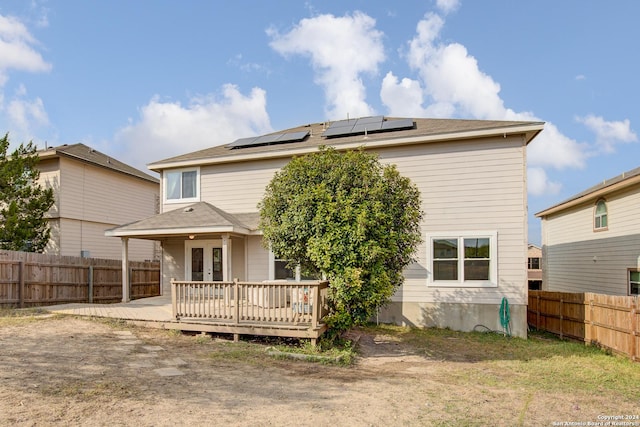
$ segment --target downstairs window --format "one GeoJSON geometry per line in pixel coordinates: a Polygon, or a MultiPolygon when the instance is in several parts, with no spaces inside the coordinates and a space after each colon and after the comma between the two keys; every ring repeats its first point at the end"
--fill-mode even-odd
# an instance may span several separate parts
{"type": "Polygon", "coordinates": [[[497,232],[481,232],[479,233],[446,233],[428,236],[428,260],[430,268],[429,281],[429,286],[436,287],[497,287],[497,232]]]}

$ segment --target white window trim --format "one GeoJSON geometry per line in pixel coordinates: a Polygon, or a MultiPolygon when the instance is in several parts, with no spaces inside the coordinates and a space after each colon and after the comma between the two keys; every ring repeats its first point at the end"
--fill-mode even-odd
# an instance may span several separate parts
{"type": "Polygon", "coordinates": [[[192,248],[204,248],[205,258],[204,264],[206,269],[208,265],[208,255],[213,248],[222,248],[222,239],[214,239],[212,240],[185,240],[184,243],[184,281],[191,281],[192,267],[192,256],[191,252],[192,248]]]}
{"type": "Polygon", "coordinates": [[[427,286],[433,288],[493,288],[498,287],[497,230],[491,231],[469,231],[447,232],[427,233],[426,239],[427,249],[427,286]],[[490,261],[489,280],[463,280],[464,272],[464,246],[462,243],[464,238],[490,238],[490,261]],[[433,263],[434,259],[433,248],[433,239],[458,239],[458,276],[459,280],[434,280],[433,273],[433,263]]]}
{"type": "MultiPolygon", "coordinates": [[[[269,249],[269,261],[268,280],[272,281],[275,280],[275,261],[287,261],[282,259],[276,258],[273,252],[269,249]]],[[[301,269],[298,265],[295,270],[295,278],[291,279],[286,279],[287,281],[294,282],[311,282],[314,280],[303,280],[301,276],[301,269]]],[[[278,279],[281,280],[286,280],[284,279],[278,279]]]]}
{"type": "Polygon", "coordinates": [[[163,202],[166,204],[191,203],[200,201],[200,167],[193,167],[189,168],[172,169],[163,171],[162,180],[163,178],[163,202]],[[178,172],[180,173],[194,171],[196,172],[196,196],[191,198],[169,199],[167,197],[167,177],[169,173],[173,173],[178,172]]]}
{"type": "Polygon", "coordinates": [[[629,297],[630,296],[636,296],[640,294],[635,294],[631,293],[632,282],[635,283],[637,283],[631,280],[631,273],[640,271],[637,268],[627,269],[627,278],[628,282],[627,283],[628,289],[627,289],[629,297]]]}
{"type": "Polygon", "coordinates": [[[593,227],[594,231],[603,231],[608,229],[609,220],[608,215],[609,208],[606,199],[598,199],[593,209],[594,215],[593,223],[593,227]],[[601,214],[598,214],[597,211],[598,206],[601,202],[604,204],[605,212],[601,214]],[[602,219],[605,218],[608,225],[602,225],[602,219]],[[600,223],[600,226],[596,226],[598,219],[600,223]]]}

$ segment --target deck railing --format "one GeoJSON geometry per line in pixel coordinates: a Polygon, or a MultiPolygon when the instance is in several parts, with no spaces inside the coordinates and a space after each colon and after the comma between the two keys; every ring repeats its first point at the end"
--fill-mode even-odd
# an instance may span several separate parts
{"type": "Polygon", "coordinates": [[[171,280],[173,315],[177,320],[186,321],[190,320],[197,321],[208,320],[216,323],[234,326],[249,326],[255,329],[257,327],[291,329],[315,331],[327,329],[322,320],[328,313],[327,301],[329,282],[325,281],[296,282],[282,281],[248,282],[215,282],[179,281],[171,280]]]}

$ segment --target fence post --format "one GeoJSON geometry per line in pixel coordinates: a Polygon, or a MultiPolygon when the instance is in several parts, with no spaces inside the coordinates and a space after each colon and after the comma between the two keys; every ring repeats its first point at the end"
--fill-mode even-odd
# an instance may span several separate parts
{"type": "Polygon", "coordinates": [[[637,349],[638,344],[637,343],[639,332],[638,334],[637,313],[638,303],[640,300],[640,298],[636,297],[631,301],[632,307],[630,311],[630,320],[629,318],[630,326],[630,341],[631,345],[630,354],[631,360],[636,361],[638,360],[637,349]]]}
{"type": "Polygon", "coordinates": [[[564,324],[563,315],[563,298],[561,297],[559,301],[560,303],[560,336],[559,334],[561,341],[563,338],[563,322],[564,324]]]}
{"type": "Polygon", "coordinates": [[[587,316],[585,312],[585,335],[588,335],[585,337],[585,341],[588,345],[589,344],[593,343],[593,298],[589,297],[589,317],[587,320],[587,316]],[[587,328],[589,331],[589,333],[586,332],[587,328]]]}
{"type": "Polygon", "coordinates": [[[537,303],[536,330],[541,330],[540,325],[540,314],[541,310],[540,305],[540,293],[536,293],[537,303]]]}
{"type": "Polygon", "coordinates": [[[88,301],[89,303],[93,303],[93,289],[94,285],[93,270],[93,265],[89,265],[88,278],[88,301]]]}
{"type": "Polygon", "coordinates": [[[129,281],[128,279],[129,289],[129,293],[130,299],[134,299],[133,289],[133,285],[132,281],[133,277],[133,267],[131,266],[131,262],[128,264],[130,265],[128,269],[128,275],[129,281]]]}
{"type": "Polygon", "coordinates": [[[19,308],[24,308],[25,290],[25,264],[24,260],[20,260],[19,263],[19,308]]]}

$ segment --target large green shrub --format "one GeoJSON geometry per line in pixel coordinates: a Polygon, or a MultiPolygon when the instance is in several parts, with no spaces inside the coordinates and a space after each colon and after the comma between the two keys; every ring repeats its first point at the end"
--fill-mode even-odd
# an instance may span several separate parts
{"type": "Polygon", "coordinates": [[[318,152],[294,158],[274,176],[260,205],[261,223],[265,245],[269,246],[277,258],[289,260],[292,266],[299,265],[305,274],[322,274],[331,281],[330,292],[331,314],[327,320],[334,330],[344,330],[368,320],[387,302],[403,281],[402,270],[412,262],[417,245],[421,242],[420,221],[422,216],[419,192],[409,179],[401,176],[394,165],[383,166],[375,155],[361,149],[342,153],[332,148],[322,148],[318,152]]]}

